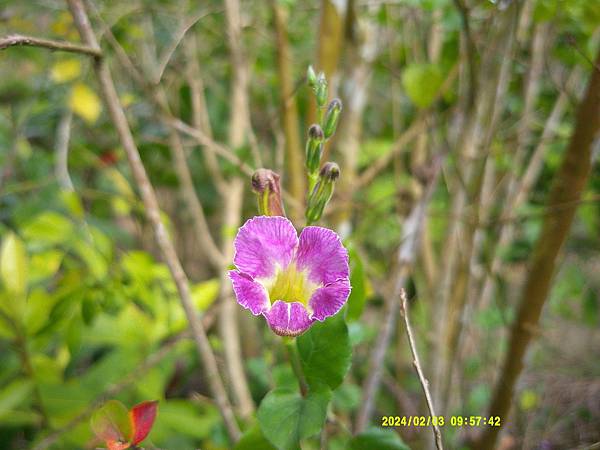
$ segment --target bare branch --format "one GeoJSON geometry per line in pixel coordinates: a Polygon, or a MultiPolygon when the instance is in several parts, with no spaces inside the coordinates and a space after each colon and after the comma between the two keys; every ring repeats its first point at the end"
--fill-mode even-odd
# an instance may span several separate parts
{"type": "MultiPolygon", "coordinates": [[[[133,176],[140,191],[147,217],[153,228],[156,241],[161,251],[164,260],[168,266],[179,293],[181,303],[186,314],[211,390],[221,414],[228,432],[233,441],[237,441],[240,435],[240,431],[227,396],[218,368],[217,363],[205,330],[196,313],[193,302],[187,277],[181,265],[172,242],[162,221],[158,202],[154,191],[142,162],[108,67],[101,60],[94,67],[104,99],[106,105],[127,156],[133,176]]],[[[68,0],[68,4],[78,30],[82,38],[86,43],[94,48],[98,47],[96,38],[81,0],[68,0]]]]}
{"type": "Polygon", "coordinates": [[[46,48],[55,51],[62,51],[74,53],[78,53],[99,58],[103,57],[100,49],[88,46],[75,44],[64,41],[58,41],[17,34],[13,35],[10,35],[0,40],[0,50],[3,50],[13,46],[29,46],[46,48]]]}
{"type": "Polygon", "coordinates": [[[197,14],[187,21],[181,29],[177,33],[175,37],[160,59],[158,66],[158,72],[154,81],[157,85],[161,82],[163,74],[173,54],[185,36],[188,30],[194,26],[197,22],[208,15],[212,14],[216,11],[204,11],[197,14]]]}
{"type": "MultiPolygon", "coordinates": [[[[517,316],[511,330],[509,348],[505,355],[502,370],[497,382],[491,404],[488,413],[506,420],[509,414],[515,388],[524,366],[524,358],[538,324],[543,307],[549,294],[560,250],[568,236],[576,211],[576,202],[580,200],[583,194],[592,169],[592,148],[600,128],[600,70],[593,70],[585,93],[577,111],[575,127],[561,164],[554,178],[546,207],[551,208],[561,204],[572,203],[570,208],[563,210],[562,214],[549,216],[544,220],[541,232],[533,250],[529,263],[529,270],[520,297],[517,316]]],[[[473,447],[484,450],[494,448],[499,431],[499,427],[491,427],[482,433],[473,447]]],[[[600,52],[597,53],[596,64],[600,64],[600,52]]]]}
{"type": "Polygon", "coordinates": [[[398,266],[394,289],[392,295],[388,297],[385,318],[369,363],[368,375],[363,386],[363,395],[362,404],[356,419],[356,432],[363,432],[367,427],[374,407],[376,394],[378,390],[382,375],[385,356],[392,336],[399,307],[399,295],[407,280],[415,258],[422,232],[427,209],[437,183],[445,155],[439,155],[433,161],[430,180],[420,201],[416,203],[411,212],[404,222],[403,229],[402,242],[397,253],[398,266]]]}
{"type": "Polygon", "coordinates": [[[68,171],[68,157],[72,118],[73,112],[68,108],[62,115],[57,128],[55,148],[56,155],[55,166],[55,174],[60,186],[64,189],[71,191],[74,189],[73,184],[68,171]]]}
{"type": "Polygon", "coordinates": [[[425,377],[422,370],[419,358],[411,325],[409,320],[406,293],[403,287],[400,291],[400,296],[401,300],[400,305],[400,312],[405,324],[407,337],[413,358],[413,365],[416,371],[425,396],[427,405],[432,421],[432,427],[435,439],[436,448],[439,450],[443,449],[441,434],[440,430],[435,419],[436,415],[431,394],[429,390],[429,382],[425,377]]]}

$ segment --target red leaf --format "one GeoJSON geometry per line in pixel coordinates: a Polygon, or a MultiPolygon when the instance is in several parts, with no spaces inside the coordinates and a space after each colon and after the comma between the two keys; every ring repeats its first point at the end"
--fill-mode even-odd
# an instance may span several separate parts
{"type": "Polygon", "coordinates": [[[158,401],[147,401],[134,406],[129,412],[133,431],[133,436],[131,440],[132,445],[136,445],[145,439],[151,430],[157,413],[158,401]]]}

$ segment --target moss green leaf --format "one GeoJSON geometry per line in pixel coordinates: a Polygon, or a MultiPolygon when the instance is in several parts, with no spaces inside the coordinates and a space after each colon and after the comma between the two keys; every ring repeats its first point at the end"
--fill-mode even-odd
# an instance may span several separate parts
{"type": "Polygon", "coordinates": [[[306,397],[302,397],[298,392],[286,389],[277,389],[272,391],[263,399],[257,413],[259,423],[263,434],[273,445],[282,450],[298,449],[300,440],[318,434],[325,422],[327,407],[332,394],[329,390],[310,391],[306,397]]]}
{"type": "Polygon", "coordinates": [[[325,384],[333,390],[341,384],[351,364],[351,347],[349,339],[348,330],[341,313],[322,322],[317,322],[305,333],[297,338],[298,349],[303,370],[310,386],[315,387],[321,384],[325,384]]]}

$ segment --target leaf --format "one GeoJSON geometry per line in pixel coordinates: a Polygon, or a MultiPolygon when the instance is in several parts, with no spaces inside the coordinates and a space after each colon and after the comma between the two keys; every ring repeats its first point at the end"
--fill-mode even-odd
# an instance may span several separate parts
{"type": "Polygon", "coordinates": [[[348,321],[354,321],[359,319],[363,311],[366,298],[366,279],[363,265],[359,255],[354,248],[349,248],[349,255],[351,271],[350,280],[352,288],[348,301],[347,317],[348,321]]]}
{"type": "Polygon", "coordinates": [[[443,81],[441,72],[438,66],[433,64],[409,64],[402,74],[402,85],[408,96],[415,105],[421,108],[426,108],[430,106],[435,99],[443,81]]]}
{"type": "Polygon", "coordinates": [[[73,112],[81,117],[90,124],[93,124],[99,117],[101,110],[101,104],[100,100],[93,90],[83,83],[78,83],[73,86],[69,101],[69,105],[73,112]]]}
{"type": "Polygon", "coordinates": [[[374,449],[381,450],[411,450],[400,438],[396,433],[390,430],[384,430],[377,428],[372,428],[352,438],[348,447],[349,450],[370,450],[374,449]]]}
{"type": "Polygon", "coordinates": [[[56,62],[52,67],[51,72],[51,79],[57,83],[62,83],[74,80],[76,78],[80,75],[81,71],[81,64],[79,59],[75,58],[71,58],[67,59],[63,59],[56,62]]]}
{"type": "Polygon", "coordinates": [[[158,401],[146,401],[134,406],[129,412],[131,420],[133,431],[131,442],[134,445],[136,445],[144,440],[151,430],[156,417],[158,405],[158,401]]]}
{"type": "Polygon", "coordinates": [[[306,397],[302,397],[299,393],[286,389],[275,389],[265,396],[259,407],[257,415],[261,430],[266,438],[279,449],[285,450],[298,448],[300,440],[318,434],[325,421],[327,408],[331,395],[330,390],[310,391],[306,397]]]}
{"type": "Polygon", "coordinates": [[[24,323],[27,334],[32,336],[43,328],[48,323],[51,311],[59,299],[59,295],[48,294],[45,289],[39,288],[34,288],[29,294],[26,302],[24,318],[24,323]]]}
{"type": "Polygon", "coordinates": [[[536,392],[530,389],[525,389],[520,396],[519,402],[520,406],[523,411],[527,411],[531,410],[537,406],[539,402],[538,396],[536,392]]]}
{"type": "Polygon", "coordinates": [[[156,423],[153,433],[153,440],[159,441],[161,437],[166,438],[175,435],[180,435],[189,437],[200,440],[207,439],[210,433],[220,422],[220,417],[217,410],[212,406],[199,409],[198,405],[192,404],[189,401],[181,399],[172,399],[161,402],[160,421],[156,423]]]}
{"type": "Polygon", "coordinates": [[[314,387],[322,383],[326,384],[333,390],[341,384],[351,364],[351,347],[347,327],[341,313],[322,322],[317,322],[304,334],[297,338],[297,344],[302,366],[309,385],[314,387]]]}
{"type": "Polygon", "coordinates": [[[56,249],[48,249],[33,254],[30,259],[29,272],[29,276],[31,283],[38,282],[54,276],[59,268],[64,256],[64,252],[56,249]]]}
{"type": "Polygon", "coordinates": [[[335,408],[345,412],[354,411],[360,403],[362,395],[360,387],[354,384],[346,383],[334,391],[332,401],[335,408]]]}
{"type": "Polygon", "coordinates": [[[52,211],[47,211],[38,215],[31,221],[27,223],[23,229],[23,235],[28,241],[37,242],[41,242],[47,244],[57,244],[67,242],[73,236],[73,224],[66,218],[60,214],[52,211]]]}
{"type": "Polygon", "coordinates": [[[220,284],[217,278],[198,283],[191,287],[191,292],[194,305],[199,311],[206,311],[211,304],[218,298],[220,284]]]}
{"type": "Polygon", "coordinates": [[[247,430],[242,436],[235,446],[233,450],[276,450],[276,448],[266,439],[258,425],[254,425],[254,426],[247,430]]]}
{"type": "Polygon", "coordinates": [[[0,252],[0,274],[3,283],[6,289],[13,294],[22,295],[25,293],[27,286],[27,273],[28,261],[25,246],[16,234],[10,232],[4,240],[0,252]]]}
{"type": "Polygon", "coordinates": [[[91,425],[92,429],[98,438],[106,442],[107,446],[114,445],[121,443],[128,442],[128,438],[132,435],[132,429],[128,410],[122,403],[116,400],[109,400],[100,408],[94,413],[91,419],[91,425]]]}
{"type": "Polygon", "coordinates": [[[6,415],[12,414],[12,410],[16,407],[29,400],[30,393],[33,389],[33,382],[30,380],[16,380],[4,387],[0,391],[0,418],[2,418],[6,415]]]}

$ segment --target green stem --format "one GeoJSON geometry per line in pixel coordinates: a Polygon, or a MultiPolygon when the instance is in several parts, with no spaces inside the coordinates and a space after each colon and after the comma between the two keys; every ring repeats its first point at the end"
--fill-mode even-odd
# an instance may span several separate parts
{"type": "Polygon", "coordinates": [[[324,115],[324,108],[317,106],[318,122],[321,127],[325,126],[324,125],[323,121],[324,115]]]}
{"type": "Polygon", "coordinates": [[[42,417],[42,427],[48,426],[49,422],[49,418],[44,406],[40,390],[36,380],[27,345],[27,339],[25,330],[18,326],[15,326],[15,345],[22,363],[22,367],[25,374],[34,384],[33,393],[36,408],[42,417]]]}
{"type": "Polygon", "coordinates": [[[307,395],[308,387],[301,365],[296,345],[296,339],[284,337],[283,339],[292,369],[298,380],[300,392],[303,397],[307,395]]]}

